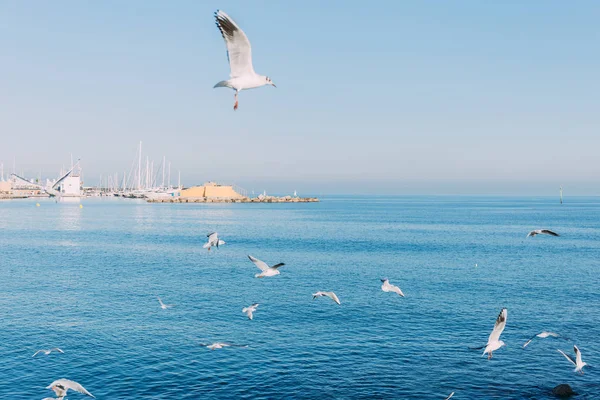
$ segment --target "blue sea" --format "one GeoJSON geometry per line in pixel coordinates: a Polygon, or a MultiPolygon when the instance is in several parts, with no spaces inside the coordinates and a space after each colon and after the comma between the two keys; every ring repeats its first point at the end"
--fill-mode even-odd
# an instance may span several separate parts
{"type": "MultiPolygon", "coordinates": [[[[315,204],[149,204],[142,201],[111,198],[56,202],[50,199],[0,201],[0,380],[0,399],[42,399],[53,394],[45,387],[59,377],[78,381],[99,399],[443,399],[454,391],[454,399],[550,399],[553,386],[568,382],[582,399],[600,399],[600,198],[567,198],[562,206],[555,197],[390,197],[330,196],[315,204]],[[507,344],[488,360],[471,347],[485,344],[502,307],[508,308],[508,320],[502,338],[507,344]],[[280,276],[256,280],[257,268],[247,259],[250,254],[270,264],[284,262],[280,276]],[[557,349],[572,355],[576,343],[590,367],[580,376],[557,349]],[[209,252],[202,248],[207,234],[217,230],[226,244],[209,252]],[[537,339],[523,350],[524,341],[545,329],[560,333],[569,339],[537,339]],[[382,276],[402,288],[405,298],[380,290],[382,276]],[[211,351],[199,344],[220,341],[249,346],[211,351]],[[342,302],[339,306],[327,298],[313,300],[311,294],[319,290],[336,292],[342,302]],[[554,229],[561,237],[542,235],[526,239],[528,231],[540,228],[554,229]],[[59,346],[66,353],[32,356],[35,350],[59,346]],[[240,310],[256,301],[260,304],[251,322],[240,310]],[[156,296],[176,307],[161,310],[156,296]]],[[[73,392],[68,399],[85,398],[73,392]]]]}

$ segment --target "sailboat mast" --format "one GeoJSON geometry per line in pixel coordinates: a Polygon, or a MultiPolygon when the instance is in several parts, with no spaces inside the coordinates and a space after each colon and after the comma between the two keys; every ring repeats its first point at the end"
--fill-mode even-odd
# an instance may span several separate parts
{"type": "Polygon", "coordinates": [[[162,188],[166,187],[165,186],[165,164],[166,158],[167,157],[163,156],[162,173],[162,188]]]}
{"type": "Polygon", "coordinates": [[[178,185],[178,189],[181,190],[181,172],[179,171],[178,185]]]}
{"type": "Polygon", "coordinates": [[[142,151],[142,143],[140,140],[139,149],[138,168],[138,176],[137,189],[140,190],[141,188],[141,169],[142,151]]]}
{"type": "Polygon", "coordinates": [[[170,189],[171,186],[171,163],[169,160],[168,169],[168,185],[170,189]]]}

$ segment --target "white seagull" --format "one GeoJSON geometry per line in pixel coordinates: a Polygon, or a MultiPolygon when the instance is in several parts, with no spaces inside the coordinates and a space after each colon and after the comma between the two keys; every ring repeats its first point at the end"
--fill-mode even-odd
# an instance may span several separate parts
{"type": "Polygon", "coordinates": [[[214,342],[216,343],[208,344],[200,344],[200,346],[206,347],[211,350],[220,349],[224,348],[225,347],[247,347],[247,345],[237,345],[229,343],[221,342],[214,342]]]}
{"type": "Polygon", "coordinates": [[[587,365],[587,363],[583,362],[582,359],[581,353],[577,346],[575,344],[574,347],[574,351],[576,355],[576,360],[574,361],[571,357],[560,350],[556,350],[559,352],[572,363],[576,367],[574,371],[574,372],[578,372],[582,374],[584,374],[583,369],[583,367],[587,365]]]}
{"type": "Polygon", "coordinates": [[[448,400],[453,397],[453,396],[455,392],[452,392],[448,397],[447,396],[445,400],[448,400]]]}
{"type": "Polygon", "coordinates": [[[217,232],[214,232],[207,235],[208,239],[207,243],[203,244],[203,248],[207,248],[209,252],[211,249],[211,247],[218,247],[225,244],[225,241],[219,239],[218,234],[217,232]]]}
{"type": "Polygon", "coordinates": [[[278,268],[285,265],[284,263],[279,263],[270,267],[264,262],[258,259],[257,259],[250,255],[248,255],[249,259],[261,270],[261,273],[255,275],[256,278],[260,278],[273,276],[281,274],[278,268]]]}
{"type": "Polygon", "coordinates": [[[34,357],[40,353],[44,353],[45,355],[49,355],[51,352],[56,351],[60,353],[64,354],[64,352],[62,349],[58,348],[54,348],[50,349],[42,349],[35,352],[32,357],[34,357]]]}
{"type": "Polygon", "coordinates": [[[403,297],[405,297],[403,293],[399,287],[394,285],[390,284],[388,278],[384,278],[380,280],[383,282],[381,289],[385,292],[393,292],[403,297]]]}
{"type": "Polygon", "coordinates": [[[498,349],[505,345],[504,341],[499,340],[500,336],[505,328],[507,319],[507,309],[503,308],[499,314],[496,320],[493,330],[488,339],[487,345],[479,348],[480,349],[486,347],[482,355],[488,354],[488,359],[492,359],[492,352],[498,349]]]}
{"type": "Polygon", "coordinates": [[[313,300],[319,297],[327,296],[328,297],[332,300],[339,305],[341,304],[340,300],[334,292],[330,292],[318,291],[311,296],[313,296],[313,300]]]}
{"type": "Polygon", "coordinates": [[[531,237],[535,236],[539,234],[547,234],[553,236],[560,236],[560,235],[550,230],[544,229],[537,229],[539,230],[534,230],[528,233],[527,237],[531,237]]]}
{"type": "Polygon", "coordinates": [[[61,399],[66,396],[69,389],[89,396],[95,398],[91,393],[86,390],[83,386],[76,382],[66,379],[60,379],[53,382],[46,388],[53,390],[58,398],[61,399]]]}
{"type": "Polygon", "coordinates": [[[554,338],[560,337],[560,335],[556,333],[552,332],[544,331],[542,332],[537,334],[533,336],[528,340],[527,340],[523,346],[523,348],[527,347],[533,339],[537,338],[535,337],[541,338],[556,337],[554,338]]]}
{"type": "Polygon", "coordinates": [[[161,308],[162,309],[164,310],[176,306],[172,304],[164,304],[160,297],[157,297],[158,300],[160,304],[161,308]]]}
{"type": "Polygon", "coordinates": [[[255,303],[251,305],[251,306],[243,308],[242,311],[242,312],[246,314],[251,321],[253,318],[253,312],[256,311],[256,310],[259,305],[259,303],[255,303]]]}
{"type": "Polygon", "coordinates": [[[242,90],[250,89],[268,85],[276,87],[269,77],[256,74],[253,68],[252,61],[251,46],[247,37],[240,27],[223,11],[218,10],[215,13],[216,23],[226,43],[228,59],[230,66],[230,79],[225,81],[218,82],[214,87],[227,87],[235,90],[235,99],[234,110],[238,109],[238,93],[242,90]]]}

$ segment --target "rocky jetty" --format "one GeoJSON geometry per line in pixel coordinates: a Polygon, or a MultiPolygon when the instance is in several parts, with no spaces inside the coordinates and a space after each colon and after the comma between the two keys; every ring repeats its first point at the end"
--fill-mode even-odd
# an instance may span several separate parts
{"type": "Polygon", "coordinates": [[[147,201],[151,203],[298,203],[319,202],[319,199],[314,197],[303,197],[305,198],[288,196],[281,197],[273,196],[265,196],[261,195],[253,198],[246,197],[234,198],[227,198],[187,197],[178,197],[164,198],[148,199],[147,201]]]}

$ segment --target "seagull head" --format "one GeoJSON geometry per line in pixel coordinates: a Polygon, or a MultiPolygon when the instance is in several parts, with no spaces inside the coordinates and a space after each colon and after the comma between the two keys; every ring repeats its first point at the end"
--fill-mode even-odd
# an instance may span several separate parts
{"type": "Polygon", "coordinates": [[[500,347],[506,346],[505,342],[501,340],[498,341],[498,342],[500,345],[500,347]]]}
{"type": "Polygon", "coordinates": [[[266,80],[266,84],[271,85],[274,87],[276,87],[276,86],[268,76],[265,77],[266,80]]]}

